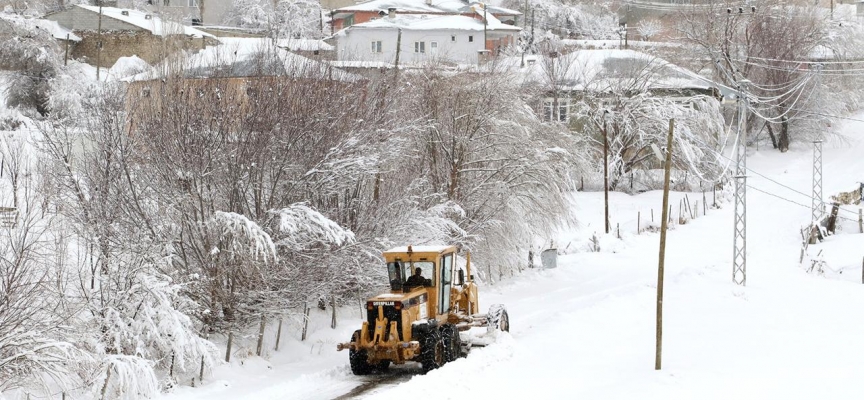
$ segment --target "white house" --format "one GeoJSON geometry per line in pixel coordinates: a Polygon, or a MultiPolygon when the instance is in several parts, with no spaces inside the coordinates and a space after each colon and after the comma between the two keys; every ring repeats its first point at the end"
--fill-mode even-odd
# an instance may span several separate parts
{"type": "Polygon", "coordinates": [[[395,64],[398,51],[400,65],[414,65],[435,62],[455,64],[477,64],[483,54],[495,55],[502,48],[514,42],[516,35],[522,28],[503,23],[492,15],[487,15],[485,24],[482,11],[477,12],[474,17],[461,15],[396,14],[392,9],[389,14],[378,19],[350,26],[336,34],[337,59],[341,61],[358,61],[395,64]],[[396,42],[401,43],[398,50],[396,42]]]}

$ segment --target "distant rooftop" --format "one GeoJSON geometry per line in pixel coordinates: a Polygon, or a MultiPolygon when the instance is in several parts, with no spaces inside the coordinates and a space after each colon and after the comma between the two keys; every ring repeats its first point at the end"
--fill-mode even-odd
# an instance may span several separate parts
{"type": "Polygon", "coordinates": [[[511,25],[504,24],[492,15],[488,15],[488,23],[484,26],[483,21],[468,16],[454,15],[402,14],[393,18],[385,17],[362,23],[353,25],[347,29],[364,29],[399,28],[407,30],[437,30],[441,29],[458,30],[481,31],[485,29],[492,30],[519,31],[521,28],[511,25]]]}
{"type": "MultiPolygon", "coordinates": [[[[162,20],[159,16],[136,10],[111,7],[102,7],[102,15],[114,19],[133,25],[151,32],[153,35],[160,36],[175,34],[183,34],[195,37],[208,37],[215,38],[215,36],[197,29],[174,22],[162,20]]],[[[100,7],[96,6],[78,5],[76,6],[98,14],[100,7]]]]}

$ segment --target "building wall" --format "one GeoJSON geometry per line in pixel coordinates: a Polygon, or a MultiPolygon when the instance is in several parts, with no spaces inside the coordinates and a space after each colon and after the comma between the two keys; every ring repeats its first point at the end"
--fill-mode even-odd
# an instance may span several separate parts
{"type": "MultiPolygon", "coordinates": [[[[75,31],[86,31],[90,30],[95,31],[99,28],[99,14],[79,7],[74,7],[67,10],[47,15],[45,19],[56,21],[62,26],[75,31]]],[[[101,27],[103,31],[143,31],[143,29],[131,24],[126,23],[106,16],[102,16],[101,27]]]]}
{"type": "MultiPolygon", "coordinates": [[[[419,64],[433,62],[443,62],[469,64],[476,64],[478,60],[478,52],[484,48],[483,31],[423,31],[403,30],[401,39],[400,64],[419,64]],[[424,42],[425,53],[415,52],[415,42],[424,42]],[[432,51],[432,42],[438,42],[437,50],[432,51]],[[469,37],[473,37],[473,41],[469,41],[469,37]]],[[[397,29],[352,29],[337,38],[337,59],[351,61],[373,61],[394,63],[396,54],[396,45],[398,34],[397,29]],[[372,53],[372,41],[382,41],[382,53],[372,53]]]]}
{"type": "MultiPolygon", "coordinates": [[[[147,11],[157,14],[167,19],[176,21],[187,24],[191,24],[193,18],[198,19],[201,15],[200,5],[203,4],[203,25],[221,25],[226,14],[231,10],[232,1],[228,0],[196,0],[190,5],[189,0],[170,0],[167,6],[163,0],[153,0],[154,4],[143,6],[147,11]]],[[[125,8],[133,8],[135,5],[133,0],[118,0],[118,7],[125,8]]]]}

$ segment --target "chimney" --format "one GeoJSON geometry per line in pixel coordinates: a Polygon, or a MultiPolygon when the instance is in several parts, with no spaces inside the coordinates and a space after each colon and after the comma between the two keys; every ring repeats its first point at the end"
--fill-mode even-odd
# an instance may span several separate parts
{"type": "Polygon", "coordinates": [[[433,6],[433,0],[426,0],[426,4],[429,6],[433,6]]]}
{"type": "Polygon", "coordinates": [[[391,20],[392,19],[396,17],[396,8],[390,7],[392,8],[388,8],[388,16],[391,20]]]}

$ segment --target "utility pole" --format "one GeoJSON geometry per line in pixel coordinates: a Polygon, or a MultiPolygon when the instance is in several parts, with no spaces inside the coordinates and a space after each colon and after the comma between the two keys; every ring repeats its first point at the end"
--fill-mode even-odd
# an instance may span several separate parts
{"type": "Polygon", "coordinates": [[[394,64],[394,83],[398,83],[399,69],[400,54],[401,50],[401,44],[402,30],[400,27],[397,32],[396,52],[394,64]]]}
{"type": "Polygon", "coordinates": [[[96,80],[99,81],[100,79],[101,52],[103,44],[102,27],[102,16],[103,10],[102,8],[103,4],[103,0],[99,0],[98,32],[97,51],[96,76],[96,80]]]}
{"type": "Polygon", "coordinates": [[[530,33],[531,39],[531,44],[535,43],[534,42],[534,37],[535,17],[535,10],[532,9],[531,12],[531,29],[530,33]]]}
{"type": "Polygon", "coordinates": [[[624,47],[625,49],[629,49],[629,46],[628,41],[629,35],[628,37],[629,32],[626,21],[623,26],[624,32],[624,47]]]}
{"type": "Polygon", "coordinates": [[[666,236],[669,217],[669,192],[672,158],[672,152],[674,125],[674,119],[670,119],[667,141],[664,178],[663,208],[661,225],[658,270],[656,309],[656,323],[655,370],[661,370],[662,352],[662,315],[664,280],[664,270],[665,256],[666,236]]]}
{"type": "Polygon", "coordinates": [[[487,27],[488,23],[487,16],[487,8],[485,3],[481,3],[483,4],[484,16],[483,14],[484,22],[483,20],[484,28],[484,41],[483,46],[484,50],[488,50],[487,47],[487,27]]]}
{"type": "Polygon", "coordinates": [[[736,155],[735,184],[735,206],[734,229],[733,260],[733,282],[739,285],[746,286],[746,155],[747,121],[748,99],[746,93],[746,85],[750,81],[742,80],[739,85],[738,92],[739,113],[737,145],[735,151],[736,155]]]}
{"type": "Polygon", "coordinates": [[[811,208],[811,224],[818,224],[820,221],[823,214],[822,180],[822,140],[815,140],[814,143],[812,184],[813,182],[811,208]]]}
{"type": "Polygon", "coordinates": [[[604,110],[603,121],[604,149],[604,211],[605,233],[608,234],[610,230],[609,211],[609,187],[608,164],[608,149],[609,145],[608,140],[608,117],[609,113],[608,110],[604,110]]]}

